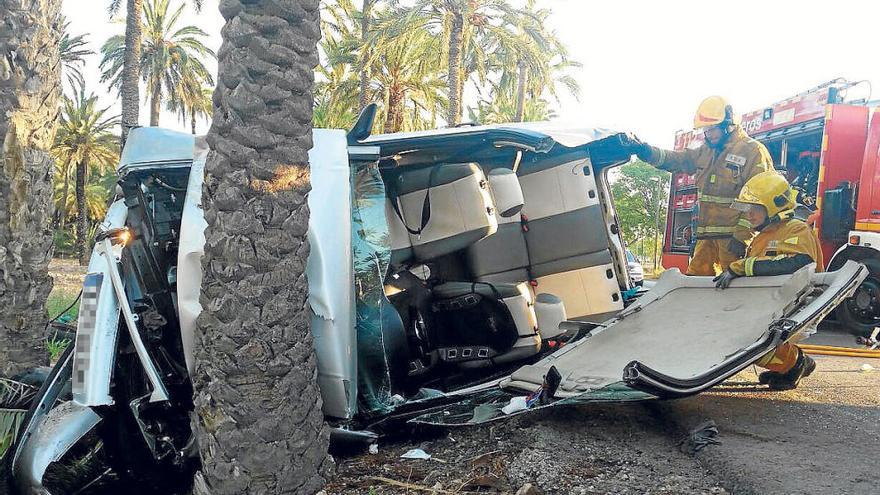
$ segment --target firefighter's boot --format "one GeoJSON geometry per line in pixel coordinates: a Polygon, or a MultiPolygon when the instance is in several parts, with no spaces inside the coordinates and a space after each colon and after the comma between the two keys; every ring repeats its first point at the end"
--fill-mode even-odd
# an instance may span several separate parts
{"type": "Polygon", "coordinates": [[[759,376],[759,382],[762,384],[767,384],[771,390],[776,390],[781,391],[795,389],[801,379],[810,376],[814,371],[816,366],[815,361],[798,349],[798,355],[796,363],[791,369],[784,373],[769,371],[762,372],[759,376]]]}

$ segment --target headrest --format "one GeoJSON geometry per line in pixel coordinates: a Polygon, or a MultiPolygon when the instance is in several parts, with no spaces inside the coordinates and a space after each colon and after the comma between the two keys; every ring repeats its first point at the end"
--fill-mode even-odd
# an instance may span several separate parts
{"type": "Polygon", "coordinates": [[[518,214],[521,210],[524,204],[524,198],[522,189],[520,183],[516,174],[513,170],[505,168],[496,168],[489,173],[488,179],[491,190],[494,197],[496,210],[501,217],[507,218],[518,214]]]}

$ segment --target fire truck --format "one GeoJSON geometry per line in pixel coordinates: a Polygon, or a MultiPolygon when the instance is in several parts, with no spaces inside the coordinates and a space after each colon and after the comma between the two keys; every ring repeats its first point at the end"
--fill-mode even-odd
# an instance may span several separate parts
{"type": "MultiPolygon", "coordinates": [[[[861,93],[866,84],[836,79],[762,109],[742,115],[742,125],[748,134],[764,144],[771,153],[775,168],[783,173],[798,191],[797,216],[812,225],[820,238],[826,270],[836,270],[847,260],[859,261],[869,269],[870,274],[851,298],[839,305],[835,313],[837,320],[856,334],[867,335],[880,324],[880,162],[880,112],[874,112],[878,102],[869,100],[869,96],[858,99],[852,98],[852,93],[861,93]]],[[[673,174],[663,248],[662,263],[665,268],[686,269],[695,239],[693,235],[699,203],[694,177],[683,173],[673,174]]],[[[704,138],[699,130],[676,132],[674,149],[680,150],[701,145],[704,138]]]]}

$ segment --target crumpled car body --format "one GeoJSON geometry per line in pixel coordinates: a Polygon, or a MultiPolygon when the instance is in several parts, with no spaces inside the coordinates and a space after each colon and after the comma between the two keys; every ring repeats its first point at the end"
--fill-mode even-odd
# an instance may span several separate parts
{"type": "MultiPolygon", "coordinates": [[[[315,130],[311,163],[309,298],[324,414],[339,434],[378,430],[403,421],[444,425],[473,424],[575,402],[647,400],[698,393],[742,369],[784,340],[795,338],[851,293],[866,274],[864,267],[850,263],[834,273],[816,274],[807,268],[791,276],[737,280],[722,293],[706,279],[668,271],[652,290],[627,306],[623,296],[630,288],[625,252],[606,177],[607,170],[630,160],[626,136],[598,129],[560,131],[544,124],[471,127],[369,137],[337,130],[315,130]],[[526,404],[517,410],[502,411],[513,402],[526,404]]],[[[198,315],[205,222],[200,202],[207,148],[202,138],[145,127],[131,132],[119,166],[120,193],[107,212],[86,275],[76,340],[44,384],[11,455],[15,485],[27,494],[66,493],[113,474],[166,492],[191,476],[198,465],[198,449],[190,424],[195,319],[198,315]],[[64,384],[72,384],[70,397],[63,395],[64,384]]]]}

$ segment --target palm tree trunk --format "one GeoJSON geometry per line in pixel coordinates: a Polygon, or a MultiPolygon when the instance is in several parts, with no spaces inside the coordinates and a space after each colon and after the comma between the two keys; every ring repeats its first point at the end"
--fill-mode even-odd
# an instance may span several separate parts
{"type": "Polygon", "coordinates": [[[48,363],[48,354],[43,341],[47,319],[45,303],[53,284],[47,270],[53,247],[50,225],[53,211],[53,160],[49,153],[54,138],[61,91],[59,43],[60,37],[60,0],[0,0],[0,17],[7,26],[0,30],[0,140],[3,144],[0,150],[0,301],[0,375],[11,376],[25,369],[48,363]]]}
{"type": "Polygon", "coordinates": [[[89,256],[88,249],[88,219],[85,187],[86,181],[86,163],[77,163],[76,168],[76,181],[75,188],[77,212],[76,244],[79,263],[81,265],[87,265],[89,256]]]}
{"type": "Polygon", "coordinates": [[[463,39],[464,17],[460,7],[455,6],[452,12],[452,19],[448,43],[448,85],[449,103],[447,117],[447,122],[449,126],[455,126],[461,122],[461,89],[462,85],[460,84],[462,55],[461,48],[463,39]]]}
{"type": "Polygon", "coordinates": [[[525,108],[524,110],[527,81],[527,67],[525,63],[520,63],[518,69],[517,92],[516,98],[515,121],[518,122],[523,122],[525,115],[525,108]]]}
{"type": "Polygon", "coordinates": [[[197,134],[196,127],[197,122],[196,121],[196,114],[195,109],[190,109],[191,127],[191,131],[192,135],[196,135],[197,134]]]}
{"type": "Polygon", "coordinates": [[[141,56],[142,34],[142,27],[141,14],[143,7],[143,0],[127,0],[127,10],[125,40],[125,50],[122,74],[121,95],[121,148],[125,143],[129,130],[139,125],[139,64],[141,56]]]}
{"type": "Polygon", "coordinates": [[[197,483],[197,492],[213,494],[312,494],[321,489],[333,466],[327,450],[330,435],[323,421],[311,330],[306,276],[309,174],[308,151],[311,147],[314,69],[318,62],[319,0],[276,0],[272,2],[225,0],[219,5],[226,22],[225,35],[243,31],[253,35],[226,37],[219,52],[214,120],[207,139],[212,151],[208,159],[202,200],[208,225],[203,260],[202,301],[206,302],[198,323],[194,373],[196,425],[203,463],[202,483],[197,483]],[[282,57],[264,47],[284,47],[288,56],[282,57]],[[283,86],[286,96],[280,101],[277,88],[283,86]]]}
{"type": "Polygon", "coordinates": [[[403,115],[403,110],[405,94],[401,88],[392,86],[389,90],[389,95],[386,115],[386,119],[383,131],[385,133],[393,133],[402,131],[403,115]]]}
{"type": "Polygon", "coordinates": [[[360,87],[359,100],[360,110],[362,110],[370,103],[368,99],[369,83],[370,79],[369,70],[369,66],[366,60],[370,57],[370,52],[366,42],[369,33],[371,10],[373,0],[363,0],[361,27],[361,37],[363,49],[367,52],[364,55],[364,61],[360,69],[359,81],[360,87]]]}
{"type": "Polygon", "coordinates": [[[70,164],[65,164],[63,178],[64,182],[61,199],[62,208],[56,208],[54,215],[53,224],[54,229],[62,228],[66,223],[66,208],[70,182],[70,164]]]}
{"type": "Polygon", "coordinates": [[[159,119],[161,108],[162,93],[161,92],[161,86],[157,80],[152,88],[150,111],[150,126],[155,127],[159,125],[159,119]]]}

